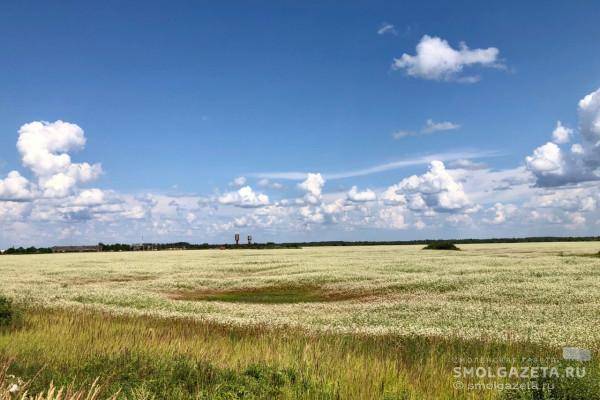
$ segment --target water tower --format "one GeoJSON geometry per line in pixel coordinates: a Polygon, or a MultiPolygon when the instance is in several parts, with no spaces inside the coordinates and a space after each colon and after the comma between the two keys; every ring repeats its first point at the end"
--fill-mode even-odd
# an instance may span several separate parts
{"type": "Polygon", "coordinates": [[[235,239],[236,245],[239,245],[240,235],[239,233],[236,233],[234,237],[235,239]]]}

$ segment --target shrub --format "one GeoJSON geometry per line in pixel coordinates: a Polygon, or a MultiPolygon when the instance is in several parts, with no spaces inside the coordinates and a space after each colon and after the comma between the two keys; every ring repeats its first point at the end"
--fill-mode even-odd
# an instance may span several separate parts
{"type": "Polygon", "coordinates": [[[459,251],[460,249],[454,244],[450,242],[442,241],[440,242],[434,242],[430,243],[425,247],[422,249],[427,250],[452,250],[459,251]]]}
{"type": "Polygon", "coordinates": [[[11,325],[15,318],[15,311],[13,307],[12,301],[6,297],[0,295],[0,327],[7,326],[11,325]]]}

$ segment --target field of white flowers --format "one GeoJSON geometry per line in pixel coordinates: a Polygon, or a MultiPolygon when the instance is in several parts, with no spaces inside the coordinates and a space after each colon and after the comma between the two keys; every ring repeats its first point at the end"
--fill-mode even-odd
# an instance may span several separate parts
{"type": "Polygon", "coordinates": [[[259,324],[356,333],[438,336],[472,339],[527,340],[551,346],[570,345],[597,345],[600,341],[600,258],[588,256],[597,253],[600,247],[596,242],[581,243],[541,243],[462,245],[460,252],[421,250],[422,246],[329,247],[281,250],[213,250],[0,256],[0,292],[28,305],[96,308],[113,312],[186,317],[235,325],[259,324]]]}

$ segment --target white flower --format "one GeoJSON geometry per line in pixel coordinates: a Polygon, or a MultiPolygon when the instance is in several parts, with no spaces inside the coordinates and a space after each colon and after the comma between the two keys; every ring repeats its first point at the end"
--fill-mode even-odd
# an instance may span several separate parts
{"type": "Polygon", "coordinates": [[[9,387],[8,392],[12,395],[16,394],[20,391],[20,387],[15,383],[14,383],[9,387]]]}

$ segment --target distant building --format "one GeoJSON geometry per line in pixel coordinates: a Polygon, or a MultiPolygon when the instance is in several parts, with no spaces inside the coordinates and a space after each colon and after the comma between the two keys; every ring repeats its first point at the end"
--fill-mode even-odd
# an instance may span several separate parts
{"type": "Polygon", "coordinates": [[[88,252],[100,252],[102,248],[98,245],[94,245],[92,246],[55,246],[51,248],[53,253],[67,253],[88,252]]]}
{"type": "Polygon", "coordinates": [[[131,245],[131,249],[134,251],[151,251],[158,250],[157,245],[152,243],[137,243],[131,245]]]}

